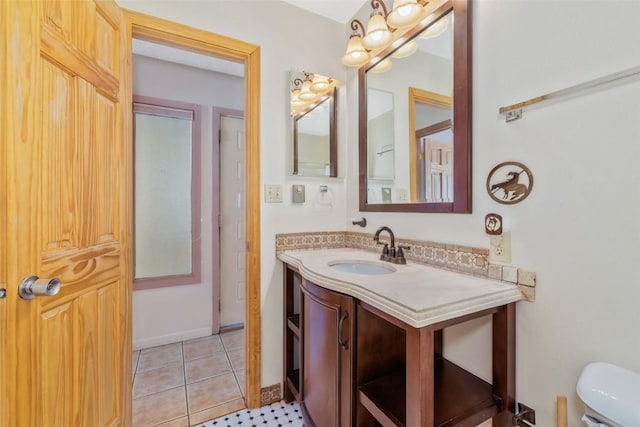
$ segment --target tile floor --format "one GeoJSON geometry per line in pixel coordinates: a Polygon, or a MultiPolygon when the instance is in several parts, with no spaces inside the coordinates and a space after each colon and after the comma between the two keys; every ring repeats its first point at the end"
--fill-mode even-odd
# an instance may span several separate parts
{"type": "Polygon", "coordinates": [[[304,427],[303,421],[299,405],[294,402],[291,403],[279,402],[261,408],[250,410],[246,409],[227,415],[223,416],[202,424],[200,427],[230,427],[234,426],[271,427],[279,427],[283,426],[292,427],[304,427]]]}
{"type": "Polygon", "coordinates": [[[185,427],[197,425],[216,418],[245,408],[243,397],[244,393],[244,331],[240,330],[202,338],[137,351],[133,353],[133,427],[161,426],[166,427],[185,427]]]}
{"type": "MultiPolygon", "coordinates": [[[[261,408],[252,410],[245,409],[215,419],[198,426],[199,427],[241,427],[245,426],[258,427],[304,427],[303,419],[300,410],[299,404],[295,402],[287,403],[282,401],[261,408]]],[[[488,420],[477,427],[492,427],[492,421],[488,420]]]]}
{"type": "MultiPolygon", "coordinates": [[[[133,352],[133,427],[230,427],[234,426],[273,427],[283,426],[304,427],[299,404],[280,402],[251,410],[246,409],[244,402],[244,331],[240,330],[133,352]]],[[[491,419],[477,427],[491,427],[491,419]]]]}

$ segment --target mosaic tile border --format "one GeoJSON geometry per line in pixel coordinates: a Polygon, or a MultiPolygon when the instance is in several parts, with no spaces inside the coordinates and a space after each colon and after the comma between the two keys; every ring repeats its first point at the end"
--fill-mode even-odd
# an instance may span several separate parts
{"type": "MultiPolygon", "coordinates": [[[[527,301],[535,301],[536,276],[534,272],[511,266],[489,263],[489,249],[434,242],[397,238],[395,243],[411,247],[405,251],[405,256],[408,260],[449,270],[481,277],[485,277],[519,285],[527,301]]],[[[373,234],[345,231],[332,231],[330,232],[317,232],[285,233],[276,235],[276,255],[287,250],[303,250],[351,247],[376,252],[380,250],[373,239],[373,234]]]]}
{"type": "Polygon", "coordinates": [[[278,402],[282,400],[281,388],[281,384],[278,383],[273,385],[261,388],[260,395],[260,405],[263,406],[278,402]]]}

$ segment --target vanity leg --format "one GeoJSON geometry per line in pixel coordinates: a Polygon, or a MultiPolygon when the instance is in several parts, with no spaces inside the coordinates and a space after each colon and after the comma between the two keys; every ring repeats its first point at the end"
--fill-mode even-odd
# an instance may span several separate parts
{"type": "MultiPolygon", "coordinates": [[[[503,411],[508,411],[513,415],[515,412],[515,323],[515,302],[501,307],[493,316],[493,384],[494,393],[502,399],[503,403],[503,411]]],[[[498,419],[505,420],[504,416],[499,418],[500,414],[493,419],[498,419]]]]}
{"type": "Polygon", "coordinates": [[[434,417],[434,363],[435,337],[434,330],[429,327],[425,327],[420,329],[408,328],[406,334],[406,427],[434,427],[434,417]]]}
{"type": "Polygon", "coordinates": [[[444,349],[443,348],[444,344],[443,343],[443,329],[439,329],[441,330],[434,331],[434,350],[435,358],[438,359],[442,358],[444,353],[443,354],[444,349]]]}

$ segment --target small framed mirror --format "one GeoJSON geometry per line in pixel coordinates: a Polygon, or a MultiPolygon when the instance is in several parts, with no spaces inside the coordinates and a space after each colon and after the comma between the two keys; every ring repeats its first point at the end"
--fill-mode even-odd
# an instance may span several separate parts
{"type": "Polygon", "coordinates": [[[395,37],[396,41],[380,52],[371,52],[372,59],[359,70],[359,115],[360,211],[471,213],[471,21],[469,12],[470,0],[440,0],[427,4],[428,11],[421,22],[395,37]]]}
{"type": "Polygon", "coordinates": [[[320,74],[303,71],[292,71],[291,76],[290,112],[292,126],[293,156],[292,174],[302,176],[337,177],[337,141],[336,118],[336,101],[338,81],[332,78],[320,74]]]}

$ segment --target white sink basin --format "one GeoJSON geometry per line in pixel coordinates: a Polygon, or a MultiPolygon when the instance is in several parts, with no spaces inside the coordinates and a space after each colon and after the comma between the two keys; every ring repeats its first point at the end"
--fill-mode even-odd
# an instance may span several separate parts
{"type": "Polygon", "coordinates": [[[385,263],[359,260],[336,260],[328,263],[329,267],[337,271],[356,274],[369,275],[374,275],[389,274],[397,271],[394,267],[385,263]]]}

